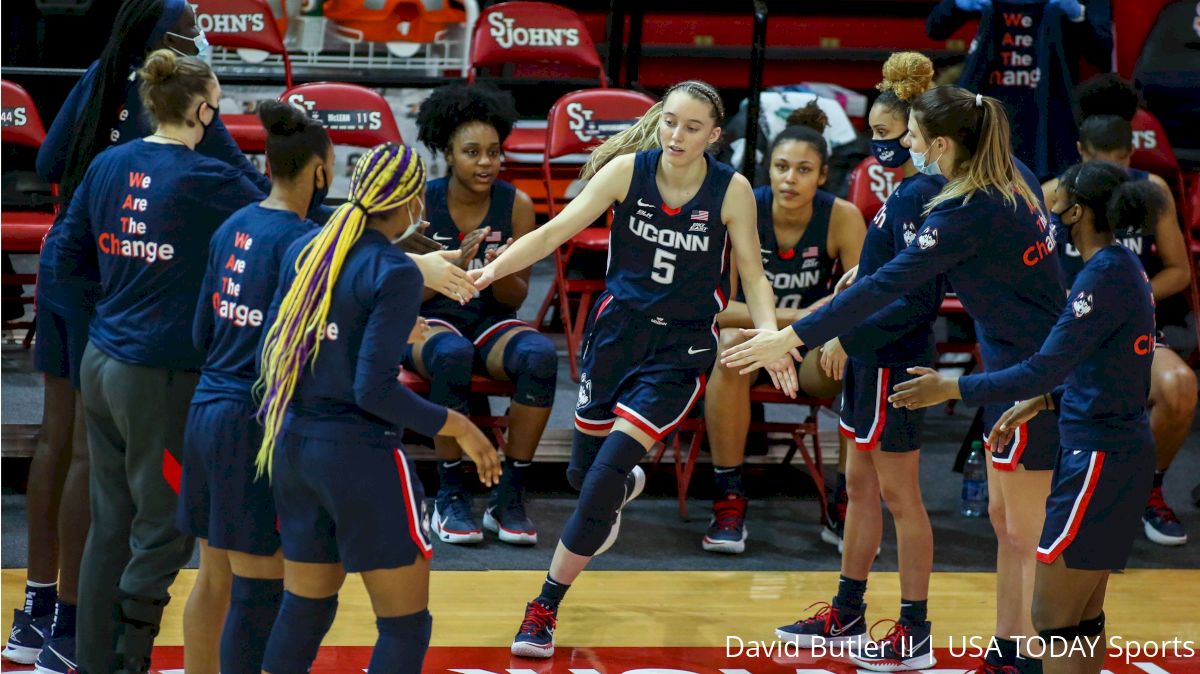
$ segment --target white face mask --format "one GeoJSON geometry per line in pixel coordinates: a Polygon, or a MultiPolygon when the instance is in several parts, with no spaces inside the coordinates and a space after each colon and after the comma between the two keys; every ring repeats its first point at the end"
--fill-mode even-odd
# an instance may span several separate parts
{"type": "Polygon", "coordinates": [[[393,245],[400,243],[409,237],[427,223],[424,217],[424,205],[422,201],[420,205],[419,217],[415,218],[412,223],[407,227],[405,231],[391,241],[393,245]]]}
{"type": "Polygon", "coordinates": [[[937,160],[931,161],[927,161],[928,151],[922,153],[910,149],[910,156],[917,171],[923,174],[933,176],[938,176],[942,175],[940,167],[937,160]]]}
{"type": "MultiPolygon", "coordinates": [[[[181,40],[192,42],[195,46],[196,50],[195,57],[199,59],[207,61],[209,56],[210,46],[205,33],[201,30],[194,38],[181,35],[171,32],[166,33],[181,40]]],[[[180,51],[172,47],[171,49],[184,56],[194,56],[180,51]]]]}

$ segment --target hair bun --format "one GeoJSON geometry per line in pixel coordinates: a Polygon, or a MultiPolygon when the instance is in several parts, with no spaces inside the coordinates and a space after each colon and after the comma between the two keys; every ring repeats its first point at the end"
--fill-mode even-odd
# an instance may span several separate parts
{"type": "Polygon", "coordinates": [[[308,125],[310,121],[303,111],[290,104],[275,100],[268,100],[260,103],[257,109],[257,113],[264,127],[270,134],[280,136],[289,136],[299,133],[308,125]]]}
{"type": "Polygon", "coordinates": [[[1113,115],[1131,122],[1137,111],[1139,103],[1138,95],[1131,85],[1114,72],[1095,76],[1081,84],[1076,90],[1076,94],[1082,118],[1099,115],[1113,115]]]}
{"type": "Polygon", "coordinates": [[[788,116],[786,122],[788,126],[796,125],[808,127],[820,133],[824,133],[825,129],[829,124],[828,116],[820,107],[816,97],[807,104],[792,111],[788,116]]]}
{"type": "Polygon", "coordinates": [[[179,66],[178,62],[179,58],[176,53],[168,49],[159,49],[147,56],[139,75],[143,81],[153,84],[159,84],[173,77],[177,74],[179,66]]]}
{"type": "Polygon", "coordinates": [[[883,80],[875,87],[882,92],[891,91],[902,101],[910,101],[930,88],[933,80],[934,70],[932,61],[926,56],[918,52],[897,52],[889,56],[882,69],[883,80]]]}

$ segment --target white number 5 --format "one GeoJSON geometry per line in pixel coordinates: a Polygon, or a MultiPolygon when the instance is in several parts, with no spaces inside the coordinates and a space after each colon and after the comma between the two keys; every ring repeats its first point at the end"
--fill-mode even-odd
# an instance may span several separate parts
{"type": "Polygon", "coordinates": [[[661,284],[667,285],[673,282],[675,268],[673,263],[676,259],[676,255],[661,248],[657,248],[655,255],[651,279],[661,284]]]}

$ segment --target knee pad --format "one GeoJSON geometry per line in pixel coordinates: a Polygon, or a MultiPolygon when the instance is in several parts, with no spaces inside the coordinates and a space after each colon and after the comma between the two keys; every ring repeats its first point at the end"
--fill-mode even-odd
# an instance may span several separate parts
{"type": "Polygon", "coordinates": [[[1038,631],[1038,635],[1042,640],[1045,645],[1047,656],[1048,657],[1054,642],[1060,642],[1064,640],[1069,643],[1073,641],[1081,635],[1077,624],[1063,627],[1047,629],[1038,631]]]}
{"type": "Polygon", "coordinates": [[[550,407],[553,402],[558,370],[557,354],[553,344],[544,334],[531,330],[522,330],[513,336],[507,343],[503,357],[504,371],[514,383],[516,391],[512,401],[525,405],[535,407],[550,407]]]}
{"type": "Polygon", "coordinates": [[[573,434],[572,451],[567,470],[567,479],[571,487],[577,491],[581,491],[583,486],[585,477],[595,460],[607,436],[594,436],[583,433],[576,429],[573,434]]]}
{"type": "Polygon", "coordinates": [[[474,346],[465,338],[452,332],[446,331],[434,335],[427,340],[422,350],[422,359],[431,382],[430,401],[462,413],[468,412],[469,391],[474,355],[474,346]]]}
{"type": "Polygon", "coordinates": [[[121,591],[118,598],[118,623],[116,633],[116,644],[114,652],[117,660],[114,671],[122,674],[148,672],[154,641],[159,631],[162,615],[165,607],[169,602],[169,597],[159,599],[135,596],[121,591]]]}
{"type": "Polygon", "coordinates": [[[1095,636],[1100,634],[1104,631],[1105,623],[1105,615],[1102,610],[1096,617],[1090,619],[1086,619],[1080,622],[1077,626],[1077,630],[1079,635],[1087,637],[1095,636]]]}
{"type": "Polygon", "coordinates": [[[337,611],[338,603],[337,595],[321,599],[312,599],[300,597],[285,590],[277,619],[267,643],[262,665],[263,670],[278,674],[307,674],[317,654],[321,642],[331,626],[337,611]]]}
{"type": "Polygon", "coordinates": [[[587,472],[576,509],[568,520],[562,535],[562,542],[573,553],[585,556],[594,555],[608,537],[626,494],[626,479],[630,471],[645,454],[645,449],[633,438],[621,432],[613,432],[604,442],[594,464],[587,472]]]}
{"type": "Polygon", "coordinates": [[[368,668],[368,674],[380,673],[397,674],[420,674],[424,657],[431,639],[432,618],[427,609],[410,615],[388,618],[377,618],[376,622],[379,635],[368,668]]]}

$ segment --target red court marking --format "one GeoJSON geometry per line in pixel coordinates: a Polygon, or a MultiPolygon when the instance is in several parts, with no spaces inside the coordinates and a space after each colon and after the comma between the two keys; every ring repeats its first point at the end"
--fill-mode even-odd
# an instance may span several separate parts
{"type": "MultiPolygon", "coordinates": [[[[428,654],[422,671],[427,674],[635,674],[724,674],[779,674],[853,674],[858,670],[850,664],[826,658],[769,656],[726,658],[725,648],[561,648],[549,662],[511,657],[507,648],[433,647],[428,654]]],[[[1135,657],[1132,662],[1145,665],[1126,664],[1124,656],[1111,651],[1103,671],[1119,674],[1180,674],[1200,671],[1200,657],[1189,657],[1181,639],[1179,657],[1135,657]]],[[[322,647],[311,674],[361,674],[369,663],[371,649],[367,647],[322,647]]],[[[940,647],[936,649],[937,666],[925,672],[941,674],[956,674],[978,665],[978,658],[951,655],[949,648],[940,647]]],[[[156,647],[152,671],[182,669],[182,647],[156,647]]],[[[33,671],[31,666],[14,665],[5,661],[2,672],[33,671]]],[[[961,649],[963,644],[957,639],[954,648],[961,649]]],[[[1200,647],[1193,641],[1192,648],[1200,653],[1200,647]]]]}

